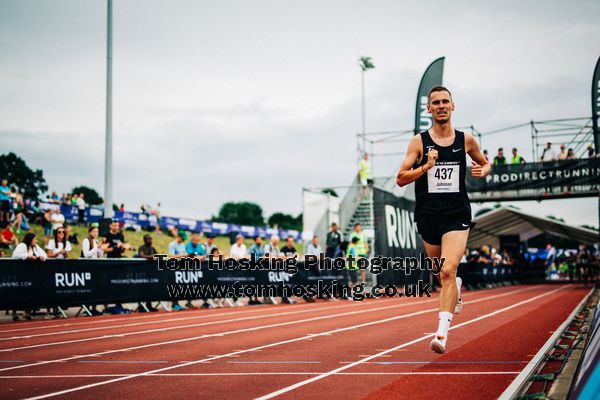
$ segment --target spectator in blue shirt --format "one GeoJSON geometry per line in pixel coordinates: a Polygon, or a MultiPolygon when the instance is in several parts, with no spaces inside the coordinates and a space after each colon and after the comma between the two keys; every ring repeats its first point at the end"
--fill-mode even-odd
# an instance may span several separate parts
{"type": "Polygon", "coordinates": [[[0,224],[3,222],[10,222],[10,207],[11,203],[10,192],[10,188],[6,179],[3,179],[0,188],[0,224]]]}
{"type": "Polygon", "coordinates": [[[170,257],[175,258],[179,258],[184,257],[188,254],[186,251],[186,247],[183,241],[187,240],[187,235],[184,230],[177,231],[177,235],[173,241],[169,243],[168,248],[168,253],[170,257]]]}
{"type": "Polygon", "coordinates": [[[265,253],[265,250],[261,236],[257,236],[256,235],[254,244],[249,248],[249,252],[250,254],[254,254],[256,258],[260,258],[264,257],[265,253]]]}
{"type": "Polygon", "coordinates": [[[196,232],[193,232],[190,240],[185,247],[186,254],[192,257],[199,257],[200,259],[204,259],[206,254],[204,246],[200,242],[200,234],[196,232]]]}

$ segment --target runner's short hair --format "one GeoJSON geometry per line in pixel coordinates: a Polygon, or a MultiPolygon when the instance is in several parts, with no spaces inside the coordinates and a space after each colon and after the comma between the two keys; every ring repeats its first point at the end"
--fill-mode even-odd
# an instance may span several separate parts
{"type": "Polygon", "coordinates": [[[428,96],[428,101],[432,93],[437,92],[444,91],[448,92],[452,100],[452,95],[450,91],[446,87],[439,85],[438,86],[434,86],[434,87],[430,89],[428,96]]]}

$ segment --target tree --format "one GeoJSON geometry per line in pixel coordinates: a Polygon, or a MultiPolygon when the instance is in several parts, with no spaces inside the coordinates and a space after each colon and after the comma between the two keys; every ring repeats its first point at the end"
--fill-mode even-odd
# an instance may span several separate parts
{"type": "Polygon", "coordinates": [[[72,189],[71,194],[78,194],[83,193],[86,203],[90,205],[98,205],[103,204],[103,200],[95,190],[91,188],[84,186],[77,186],[72,189]]]}
{"type": "Polygon", "coordinates": [[[216,222],[224,222],[243,225],[258,226],[264,225],[264,220],[262,208],[257,204],[249,202],[228,202],[222,205],[217,216],[213,216],[212,220],[216,222]]]}
{"type": "Polygon", "coordinates": [[[0,179],[8,179],[9,185],[18,187],[27,197],[36,199],[49,189],[44,178],[42,170],[32,170],[20,157],[10,151],[9,153],[0,155],[0,179]]]}
{"type": "Polygon", "coordinates": [[[292,215],[279,212],[276,212],[269,217],[268,222],[270,226],[278,225],[281,229],[291,229],[301,231],[302,229],[302,213],[297,216],[298,217],[293,217],[292,215]]]}

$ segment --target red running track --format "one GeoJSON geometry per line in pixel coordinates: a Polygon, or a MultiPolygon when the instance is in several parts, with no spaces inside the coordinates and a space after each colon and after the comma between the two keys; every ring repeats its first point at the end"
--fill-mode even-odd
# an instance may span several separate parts
{"type": "Polygon", "coordinates": [[[437,355],[428,350],[428,342],[437,325],[437,299],[382,299],[355,303],[346,301],[251,307],[76,319],[64,321],[37,321],[0,325],[0,399],[41,398],[83,399],[154,398],[254,399],[320,399],[324,398],[363,399],[435,398],[442,391],[447,398],[494,399],[505,389],[589,291],[576,285],[539,285],[509,287],[469,292],[463,295],[465,305],[462,313],[454,318],[446,355],[437,355]]]}

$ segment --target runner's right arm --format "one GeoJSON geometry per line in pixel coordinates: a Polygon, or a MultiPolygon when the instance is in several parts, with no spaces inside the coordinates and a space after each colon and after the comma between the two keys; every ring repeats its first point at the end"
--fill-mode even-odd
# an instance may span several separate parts
{"type": "Polygon", "coordinates": [[[405,158],[397,175],[396,183],[401,187],[402,187],[415,181],[435,165],[438,155],[437,150],[430,150],[427,155],[428,157],[428,163],[416,169],[412,169],[413,165],[420,160],[421,156],[422,142],[421,135],[415,135],[409,143],[405,158]]]}

